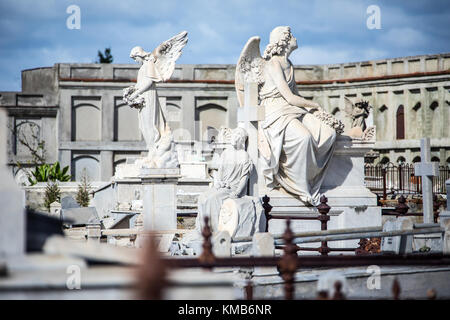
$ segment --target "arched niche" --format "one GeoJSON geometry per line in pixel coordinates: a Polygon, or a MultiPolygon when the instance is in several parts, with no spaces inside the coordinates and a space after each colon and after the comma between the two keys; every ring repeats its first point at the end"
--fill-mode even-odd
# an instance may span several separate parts
{"type": "Polygon", "coordinates": [[[418,112],[421,108],[421,102],[417,102],[412,109],[416,112],[418,112]]]}
{"type": "Polygon", "coordinates": [[[99,107],[94,104],[85,102],[79,104],[73,105],[72,112],[72,141],[101,141],[101,111],[99,107]]]}
{"type": "Polygon", "coordinates": [[[14,134],[15,132],[14,149],[14,153],[19,157],[32,157],[32,149],[40,155],[42,155],[42,150],[40,150],[39,145],[42,141],[41,140],[41,129],[39,120],[23,119],[16,119],[14,134]]]}
{"type": "Polygon", "coordinates": [[[332,114],[333,115],[337,118],[338,117],[339,117],[341,113],[339,108],[337,107],[333,109],[332,114]]]}
{"type": "Polygon", "coordinates": [[[227,126],[227,112],[226,108],[216,104],[210,103],[196,108],[196,113],[195,118],[196,122],[197,134],[196,138],[202,141],[211,141],[212,137],[219,131],[221,126],[227,126]]]}
{"type": "Polygon", "coordinates": [[[140,129],[139,130],[138,110],[130,107],[124,103],[116,104],[114,112],[114,141],[141,141],[142,139],[140,129]]]}
{"type": "Polygon", "coordinates": [[[406,163],[406,159],[402,156],[398,157],[396,161],[398,165],[406,163]]]}
{"type": "Polygon", "coordinates": [[[377,140],[383,141],[384,140],[390,140],[391,138],[387,136],[387,130],[389,121],[390,122],[388,118],[388,109],[387,107],[384,103],[382,106],[378,108],[378,112],[376,114],[376,119],[377,131],[376,129],[377,140]]]}
{"type": "Polygon", "coordinates": [[[190,131],[184,128],[171,128],[172,130],[173,137],[175,141],[191,141],[195,139],[193,138],[190,132],[190,131]]]}
{"type": "Polygon", "coordinates": [[[421,157],[419,156],[415,156],[417,157],[414,157],[412,161],[413,163],[417,163],[421,162],[421,157]]]}
{"type": "Polygon", "coordinates": [[[431,158],[431,162],[440,162],[440,161],[439,157],[434,156],[431,158]]]}
{"type": "Polygon", "coordinates": [[[433,101],[430,105],[430,110],[432,114],[431,117],[431,126],[430,131],[431,137],[440,138],[441,138],[441,125],[442,121],[440,113],[439,103],[437,101],[433,101]]]}
{"type": "Polygon", "coordinates": [[[409,122],[410,128],[415,128],[415,130],[409,130],[408,135],[411,139],[416,139],[420,138],[422,134],[421,133],[417,128],[422,128],[422,123],[423,119],[422,114],[422,109],[423,111],[422,105],[420,101],[416,101],[418,102],[413,103],[413,106],[411,110],[409,118],[409,122]]]}
{"type": "Polygon", "coordinates": [[[181,120],[181,108],[178,104],[168,101],[166,102],[167,120],[171,122],[180,122],[181,120]]]}
{"type": "Polygon", "coordinates": [[[79,155],[72,159],[71,171],[72,175],[72,180],[81,181],[81,178],[86,174],[90,181],[100,181],[100,165],[99,161],[96,157],[89,155],[79,155]]]}
{"type": "Polygon", "coordinates": [[[390,161],[391,160],[387,157],[383,157],[380,161],[379,163],[385,165],[389,163],[390,161]]]}

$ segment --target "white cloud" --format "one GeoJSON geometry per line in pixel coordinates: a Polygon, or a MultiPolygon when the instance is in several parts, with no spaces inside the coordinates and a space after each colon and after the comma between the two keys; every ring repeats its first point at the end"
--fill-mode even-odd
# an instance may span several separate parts
{"type": "Polygon", "coordinates": [[[393,46],[399,48],[415,48],[427,45],[428,40],[426,36],[419,30],[414,29],[407,27],[403,27],[399,28],[394,28],[387,31],[379,40],[389,46],[393,46]]]}
{"type": "Polygon", "coordinates": [[[400,4],[381,0],[375,2],[380,5],[382,30],[370,30],[366,28],[366,7],[375,3],[371,0],[352,1],[346,0],[285,1],[281,3],[274,0],[198,0],[184,1],[178,0],[150,1],[138,0],[120,1],[94,0],[61,1],[1,0],[0,8],[0,90],[19,90],[20,71],[26,68],[50,66],[58,62],[94,62],[98,51],[110,46],[116,63],[132,63],[128,56],[130,49],[137,44],[150,51],[157,45],[182,30],[189,31],[189,41],[178,63],[234,63],[248,38],[255,35],[260,35],[262,50],[268,41],[270,32],[276,25],[289,25],[299,41],[300,48],[290,57],[294,64],[324,64],[360,61],[427,53],[450,52],[449,30],[447,26],[450,15],[450,5],[445,5],[439,10],[428,10],[425,4],[404,2],[400,4]],[[81,9],[81,30],[67,30],[65,22],[68,16],[65,10],[69,4],[78,4],[81,9]]]}
{"type": "Polygon", "coordinates": [[[350,62],[354,62],[380,59],[386,57],[387,53],[386,51],[373,49],[361,49],[356,46],[345,49],[334,49],[327,46],[303,46],[292,53],[290,59],[293,64],[300,64],[304,65],[315,64],[330,64],[350,62]]]}

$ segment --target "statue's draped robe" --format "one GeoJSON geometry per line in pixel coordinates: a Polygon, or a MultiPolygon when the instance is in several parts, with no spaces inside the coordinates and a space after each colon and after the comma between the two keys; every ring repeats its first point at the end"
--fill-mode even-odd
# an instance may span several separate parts
{"type": "MultiPolygon", "coordinates": [[[[320,188],[324,178],[326,170],[333,153],[336,136],[335,130],[322,122],[303,108],[291,105],[284,99],[275,85],[270,81],[266,81],[260,91],[261,104],[265,106],[266,116],[262,124],[262,131],[271,150],[270,159],[261,157],[262,167],[267,186],[271,188],[283,187],[288,192],[299,196],[302,201],[315,205],[320,204],[320,188]]],[[[297,92],[292,64],[289,74],[284,76],[292,92],[297,92]]]]}
{"type": "Polygon", "coordinates": [[[139,128],[142,133],[148,149],[148,157],[151,157],[154,153],[158,142],[163,134],[170,129],[169,128],[162,109],[160,105],[155,83],[164,81],[155,64],[152,56],[149,60],[145,60],[138,72],[136,88],[143,86],[150,78],[152,84],[149,90],[143,93],[145,100],[145,106],[140,110],[138,115],[139,123],[139,128]]]}
{"type": "MultiPolygon", "coordinates": [[[[248,180],[248,178],[253,166],[251,161],[247,154],[244,160],[234,155],[238,152],[246,152],[242,150],[239,151],[226,149],[221,156],[221,161],[216,179],[216,187],[212,188],[199,196],[198,203],[198,212],[196,220],[196,228],[197,234],[201,234],[201,231],[204,225],[204,217],[209,215],[210,221],[210,225],[213,232],[217,231],[219,220],[219,214],[223,201],[229,198],[231,193],[235,193],[242,179],[248,180]]],[[[233,199],[236,204],[239,216],[237,229],[235,233],[232,237],[249,236],[256,232],[264,231],[259,229],[260,220],[263,210],[261,203],[252,197],[238,195],[239,197],[233,199]]],[[[241,192],[245,194],[246,188],[241,192]]]]}

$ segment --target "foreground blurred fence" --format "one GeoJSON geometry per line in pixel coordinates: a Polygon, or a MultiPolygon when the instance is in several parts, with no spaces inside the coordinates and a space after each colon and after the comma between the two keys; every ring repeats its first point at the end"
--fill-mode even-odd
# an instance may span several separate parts
{"type": "MultiPolygon", "coordinates": [[[[378,227],[347,230],[323,230],[310,234],[297,234],[292,231],[290,217],[286,218],[286,228],[283,234],[275,237],[275,243],[281,244],[284,252],[281,256],[266,256],[216,257],[213,252],[212,234],[209,224],[209,218],[205,216],[205,223],[202,232],[203,239],[202,252],[199,257],[179,258],[162,258],[158,253],[154,240],[150,239],[144,264],[140,272],[141,278],[146,280],[140,282],[142,297],[148,299],[161,299],[164,288],[171,285],[164,280],[169,269],[188,268],[204,268],[208,270],[219,267],[238,267],[242,268],[257,267],[277,267],[279,275],[283,280],[285,300],[292,300],[295,296],[295,274],[299,271],[314,268],[335,268],[365,266],[450,266],[450,256],[446,250],[441,253],[430,253],[396,254],[388,252],[384,253],[378,250],[374,253],[364,248],[366,237],[376,238],[435,233],[442,233],[445,239],[450,238],[448,229],[436,224],[428,225],[412,230],[402,230],[384,231],[378,227]],[[361,239],[360,243],[361,247],[356,249],[353,254],[330,256],[327,241],[340,240],[345,239],[361,239]],[[307,242],[318,242],[322,242],[322,250],[316,249],[322,255],[297,255],[303,249],[296,244],[307,242]],[[148,267],[150,261],[153,268],[148,267]]],[[[341,283],[335,282],[335,295],[331,298],[324,292],[319,292],[317,299],[346,299],[341,292],[341,283]]],[[[392,287],[393,298],[398,300],[400,293],[400,284],[394,280],[392,287]]],[[[253,285],[249,280],[245,289],[247,299],[253,299],[253,285]]],[[[325,211],[326,198],[322,196],[320,210],[322,215],[326,215],[329,210],[328,205],[325,211]]],[[[266,196],[264,200],[265,204],[269,204],[270,198],[266,196]]],[[[426,293],[431,298],[436,295],[426,293]]]]}

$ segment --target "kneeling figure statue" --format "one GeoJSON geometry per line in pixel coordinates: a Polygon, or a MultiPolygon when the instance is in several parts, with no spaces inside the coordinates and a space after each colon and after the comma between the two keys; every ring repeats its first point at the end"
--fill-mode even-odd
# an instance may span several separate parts
{"type": "Polygon", "coordinates": [[[247,196],[247,184],[250,174],[253,169],[253,164],[248,154],[245,149],[245,144],[247,137],[247,132],[242,128],[239,127],[231,131],[231,145],[225,149],[221,155],[217,172],[214,178],[214,184],[212,188],[199,196],[198,203],[198,214],[196,220],[195,234],[200,237],[204,222],[205,215],[209,217],[210,225],[212,232],[229,231],[231,238],[248,236],[252,236],[256,232],[264,232],[265,225],[264,210],[259,198],[247,196]]]}

